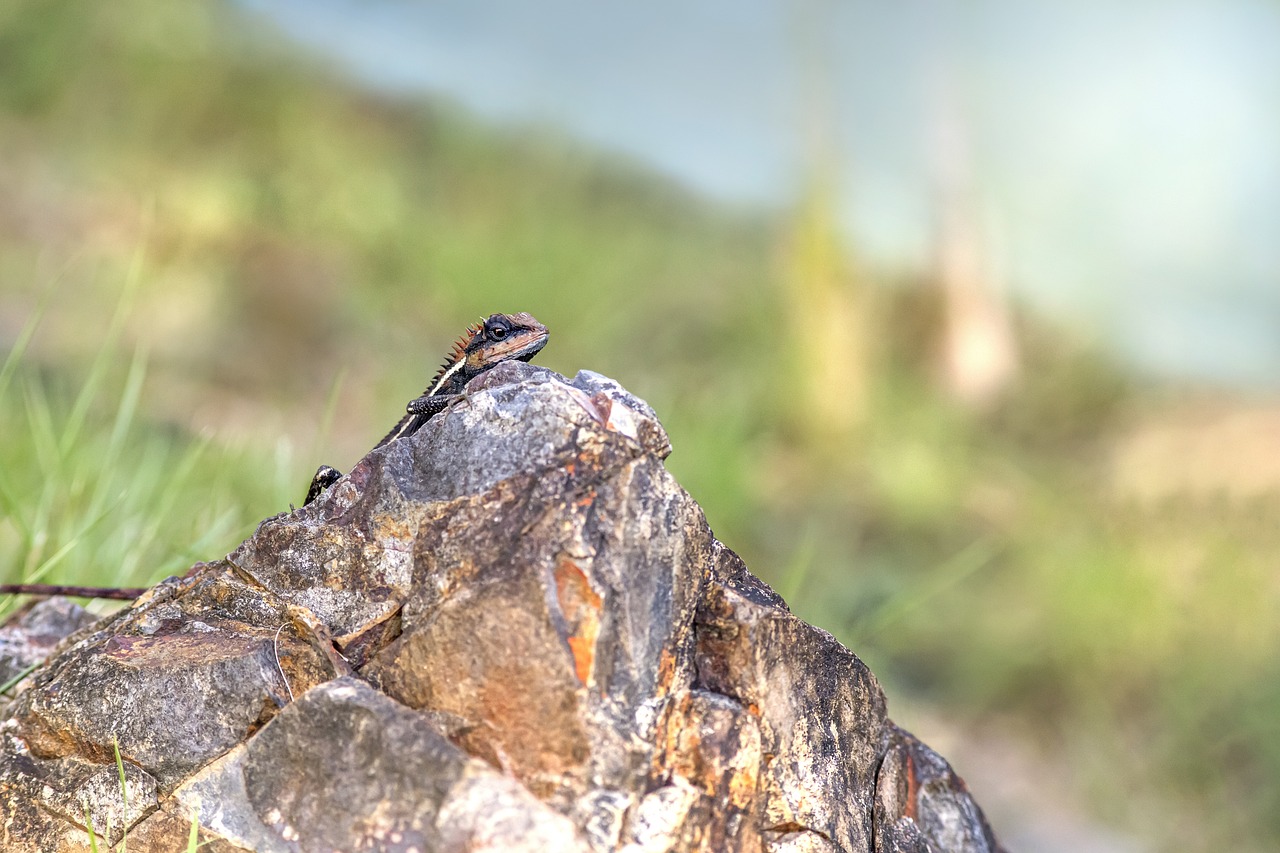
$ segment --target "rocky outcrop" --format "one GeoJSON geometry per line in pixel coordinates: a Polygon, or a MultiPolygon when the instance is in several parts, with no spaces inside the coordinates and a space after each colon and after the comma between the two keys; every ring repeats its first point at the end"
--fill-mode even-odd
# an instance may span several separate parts
{"type": "Polygon", "coordinates": [[[130,851],[180,851],[195,819],[207,851],[654,851],[989,851],[999,849],[978,808],[944,760],[888,721],[882,689],[862,662],[825,632],[803,623],[711,533],[699,508],[662,466],[671,445],[652,410],[609,379],[585,371],[569,382],[542,368],[512,362],[472,383],[469,398],[433,419],[417,435],[375,450],[313,505],[269,519],[231,555],[160,584],[126,609],[93,625],[67,620],[70,636],[20,686],[0,725],[0,850],[87,851],[90,820],[104,848],[126,836],[130,851]],[[117,748],[126,774],[123,791],[116,771],[117,748]]]}

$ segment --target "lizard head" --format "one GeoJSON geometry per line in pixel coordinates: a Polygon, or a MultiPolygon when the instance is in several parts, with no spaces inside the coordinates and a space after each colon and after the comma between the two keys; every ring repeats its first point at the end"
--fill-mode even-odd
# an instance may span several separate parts
{"type": "Polygon", "coordinates": [[[494,314],[470,330],[470,336],[463,348],[468,368],[472,370],[482,370],[502,361],[515,360],[528,361],[544,347],[548,339],[548,330],[530,314],[521,312],[513,314],[494,314]]]}

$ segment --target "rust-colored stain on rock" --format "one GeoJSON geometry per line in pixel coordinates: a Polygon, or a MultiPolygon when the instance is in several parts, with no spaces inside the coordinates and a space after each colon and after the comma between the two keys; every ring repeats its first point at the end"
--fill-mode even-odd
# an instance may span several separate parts
{"type": "Polygon", "coordinates": [[[194,634],[172,634],[165,636],[138,636],[120,635],[112,638],[104,645],[104,656],[140,668],[164,667],[168,670],[185,662],[204,664],[218,661],[239,659],[252,654],[269,639],[246,635],[236,635],[219,632],[194,634]]]}
{"type": "Polygon", "coordinates": [[[658,677],[656,683],[657,690],[661,694],[668,694],[677,674],[677,659],[670,649],[665,647],[660,650],[658,665],[658,677]]]}
{"type": "Polygon", "coordinates": [[[919,820],[918,810],[919,802],[920,784],[914,756],[907,750],[904,755],[906,785],[907,787],[903,815],[915,821],[919,820]]]}
{"type": "Polygon", "coordinates": [[[554,572],[558,603],[571,632],[566,639],[574,659],[575,673],[579,682],[586,685],[590,677],[599,629],[599,615],[603,600],[592,588],[588,578],[574,561],[562,557],[554,572]]]}

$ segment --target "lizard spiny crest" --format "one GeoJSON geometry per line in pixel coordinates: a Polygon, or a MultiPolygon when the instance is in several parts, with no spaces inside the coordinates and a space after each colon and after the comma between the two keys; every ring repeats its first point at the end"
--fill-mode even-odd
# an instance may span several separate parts
{"type": "Polygon", "coordinates": [[[479,322],[468,326],[465,332],[454,342],[450,351],[445,360],[441,365],[437,373],[433,378],[433,384],[438,381],[460,360],[465,358],[467,346],[479,335],[483,333],[485,321],[482,317],[479,322]]]}

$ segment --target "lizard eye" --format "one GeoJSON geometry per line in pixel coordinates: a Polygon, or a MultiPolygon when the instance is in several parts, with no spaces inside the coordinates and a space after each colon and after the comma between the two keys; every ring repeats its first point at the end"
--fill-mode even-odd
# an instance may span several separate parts
{"type": "Polygon", "coordinates": [[[491,339],[497,341],[503,340],[507,335],[507,329],[501,326],[495,325],[488,330],[488,334],[491,339]]]}

